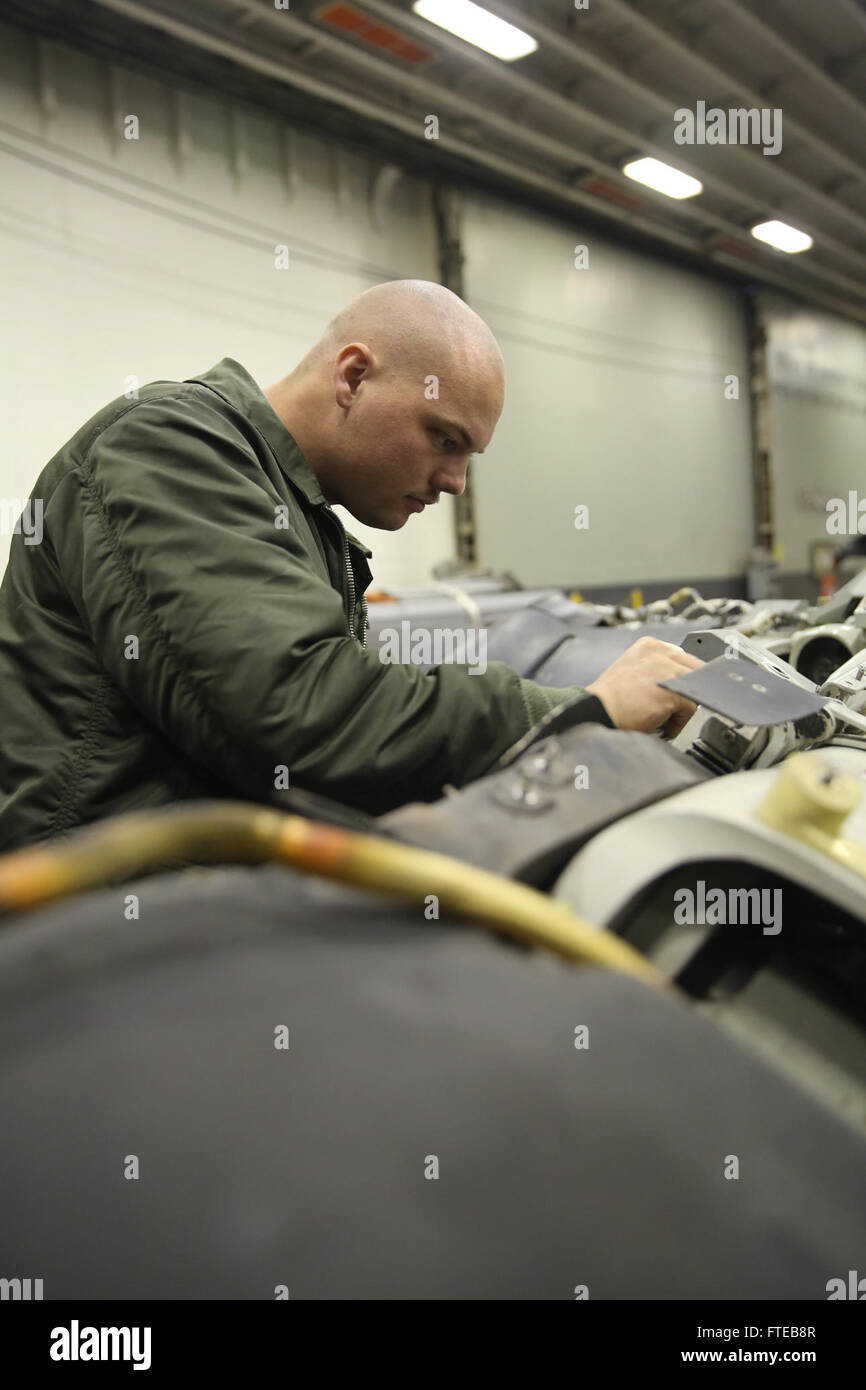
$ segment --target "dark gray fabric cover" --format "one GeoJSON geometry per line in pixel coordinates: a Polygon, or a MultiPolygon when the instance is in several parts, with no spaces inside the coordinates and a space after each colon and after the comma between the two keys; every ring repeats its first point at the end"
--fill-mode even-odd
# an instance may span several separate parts
{"type": "Polygon", "coordinates": [[[124,920],[124,890],[106,891],[17,920],[0,931],[0,1275],[43,1279],[45,1298],[271,1299],[281,1283],[293,1298],[571,1299],[578,1284],[594,1299],[826,1299],[826,1280],[863,1267],[865,1146],[860,1138],[681,1004],[608,972],[573,968],[453,922],[424,921],[422,912],[270,867],[191,871],[138,882],[140,920],[124,920]],[[123,1178],[124,1159],[133,1153],[141,1163],[137,1182],[123,1178]],[[274,1028],[289,1026],[290,1050],[274,1050],[274,1028]],[[589,1050],[574,1049],[574,1029],[589,1025],[589,1050]],[[728,1154],[739,1157],[739,1180],[723,1177],[728,1154]],[[423,1176],[428,1155],[439,1158],[439,1179],[423,1176]]]}
{"type": "Polygon", "coordinates": [[[490,773],[463,789],[433,804],[413,803],[376,819],[376,828],[401,841],[444,853],[544,889],[550,887],[580,846],[609,824],[632,811],[698,784],[711,774],[669,743],[651,735],[603,727],[594,722],[580,722],[574,727],[535,742],[505,768],[490,773]],[[575,790],[575,772],[580,765],[587,775],[582,795],[575,790]]]}

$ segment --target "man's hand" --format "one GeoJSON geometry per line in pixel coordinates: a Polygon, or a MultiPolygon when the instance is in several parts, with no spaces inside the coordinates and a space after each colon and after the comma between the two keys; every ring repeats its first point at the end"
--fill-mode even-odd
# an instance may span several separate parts
{"type": "Polygon", "coordinates": [[[701,667],[704,662],[670,643],[645,635],[631,646],[586,689],[601,700],[611,720],[617,728],[650,733],[662,728],[666,737],[673,738],[683,729],[697,707],[693,703],[658,686],[657,681],[672,679],[689,670],[701,667]]]}

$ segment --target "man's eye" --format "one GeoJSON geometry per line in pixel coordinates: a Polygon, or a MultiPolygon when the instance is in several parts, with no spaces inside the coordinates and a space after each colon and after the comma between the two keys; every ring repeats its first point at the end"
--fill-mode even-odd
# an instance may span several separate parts
{"type": "Polygon", "coordinates": [[[441,431],[436,431],[439,439],[443,446],[444,447],[455,442],[451,437],[441,431]]]}

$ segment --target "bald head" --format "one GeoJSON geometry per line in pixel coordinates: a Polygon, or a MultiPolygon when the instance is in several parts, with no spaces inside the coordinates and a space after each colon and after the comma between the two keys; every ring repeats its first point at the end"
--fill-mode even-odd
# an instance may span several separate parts
{"type": "Polygon", "coordinates": [[[376,285],[353,300],[330,321],[320,338],[290,375],[264,392],[318,478],[327,499],[345,506],[363,523],[398,530],[421,502],[432,506],[442,492],[462,493],[470,456],[485,450],[502,411],[506,368],[491,329],[461,298],[437,283],[403,279],[376,285]]]}
{"type": "Polygon", "coordinates": [[[398,280],[377,285],[358,296],[333,318],[310,355],[317,361],[330,360],[346,345],[354,341],[366,342],[379,357],[384,369],[404,372],[420,372],[435,362],[453,364],[457,370],[471,362],[488,369],[504,381],[504,364],[499,346],[487,324],[457,294],[434,282],[419,280],[398,280]]]}

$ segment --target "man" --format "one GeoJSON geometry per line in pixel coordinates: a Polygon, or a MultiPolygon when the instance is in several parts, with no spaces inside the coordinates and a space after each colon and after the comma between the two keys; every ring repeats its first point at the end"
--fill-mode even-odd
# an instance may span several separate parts
{"type": "MultiPolygon", "coordinates": [[[[505,368],[491,331],[459,298],[432,282],[400,281],[376,286],[348,305],[294,370],[263,393],[241,365],[227,359],[198,379],[150,384],[133,400],[119,398],[86,423],[46,466],[32,493],[43,505],[42,543],[15,534],[0,594],[0,849],[42,840],[107,815],[193,797],[226,796],[280,805],[296,786],[375,814],[479,776],[554,704],[578,690],[549,691],[495,662],[481,675],[451,664],[429,670],[384,663],[366,644],[364,592],[370,581],[369,550],[346,534],[331,505],[341,504],[366,525],[393,531],[444,493],[462,493],[470,456],[488,446],[503,407],[505,368]]],[[[625,728],[677,730],[693,708],[655,684],[701,663],[666,643],[642,642],[609,668],[585,696],[585,716],[625,728]]]]}

